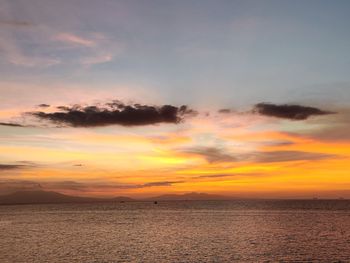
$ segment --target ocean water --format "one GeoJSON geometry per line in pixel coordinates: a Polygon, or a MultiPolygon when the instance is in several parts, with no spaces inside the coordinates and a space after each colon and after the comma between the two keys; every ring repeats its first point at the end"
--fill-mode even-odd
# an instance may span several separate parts
{"type": "Polygon", "coordinates": [[[0,262],[158,262],[350,262],[350,201],[343,200],[255,201],[240,201],[199,201],[159,202],[155,204],[150,202],[112,203],[78,204],[34,205],[0,206],[0,262]]]}

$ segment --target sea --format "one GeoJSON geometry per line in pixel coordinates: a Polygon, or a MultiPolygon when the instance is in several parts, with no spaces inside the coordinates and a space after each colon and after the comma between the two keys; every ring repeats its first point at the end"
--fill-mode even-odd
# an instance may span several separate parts
{"type": "Polygon", "coordinates": [[[0,262],[131,262],[311,262],[350,262],[350,200],[232,200],[230,201],[172,201],[146,202],[62,204],[12,205],[0,206],[0,262]]]}

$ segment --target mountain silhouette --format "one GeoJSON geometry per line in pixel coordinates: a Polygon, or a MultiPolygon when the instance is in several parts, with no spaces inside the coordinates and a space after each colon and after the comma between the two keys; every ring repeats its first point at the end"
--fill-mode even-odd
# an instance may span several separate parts
{"type": "Polygon", "coordinates": [[[204,193],[190,192],[192,193],[180,194],[167,194],[149,198],[146,200],[157,201],[173,201],[192,200],[228,200],[233,198],[231,198],[226,196],[218,195],[204,193]]]}
{"type": "Polygon", "coordinates": [[[0,205],[11,204],[44,204],[73,203],[77,203],[100,202],[119,202],[142,201],[173,201],[196,200],[228,200],[232,198],[226,196],[194,192],[190,193],[182,194],[167,194],[139,200],[134,199],[127,197],[121,196],[110,198],[85,197],[65,195],[61,193],[50,191],[36,190],[34,191],[26,190],[24,191],[20,191],[5,195],[0,196],[0,205]]]}
{"type": "Polygon", "coordinates": [[[118,197],[106,199],[103,198],[85,197],[72,196],[50,191],[43,191],[40,190],[36,191],[20,191],[9,194],[8,195],[0,196],[0,204],[35,204],[42,203],[40,204],[47,203],[76,203],[99,202],[110,202],[115,201],[119,202],[124,201],[133,201],[133,199],[126,197],[118,197]]]}

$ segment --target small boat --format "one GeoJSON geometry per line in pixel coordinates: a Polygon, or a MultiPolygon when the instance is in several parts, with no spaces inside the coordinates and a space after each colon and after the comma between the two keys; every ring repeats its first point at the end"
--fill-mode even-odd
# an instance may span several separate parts
{"type": "Polygon", "coordinates": [[[156,201],[154,201],[154,204],[158,204],[158,202],[156,201]]]}

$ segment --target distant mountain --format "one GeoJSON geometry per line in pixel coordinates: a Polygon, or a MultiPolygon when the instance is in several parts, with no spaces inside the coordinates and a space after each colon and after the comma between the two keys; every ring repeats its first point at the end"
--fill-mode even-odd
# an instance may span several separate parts
{"type": "MultiPolygon", "coordinates": [[[[57,192],[37,190],[35,191],[24,190],[26,191],[20,191],[5,195],[0,196],[0,205],[9,204],[46,204],[53,203],[51,204],[66,203],[77,203],[100,202],[123,202],[138,201],[128,197],[121,196],[112,198],[103,198],[85,197],[73,196],[62,194],[57,192]]],[[[141,200],[144,201],[171,201],[194,200],[228,200],[233,198],[225,196],[202,193],[191,192],[193,193],[181,194],[167,194],[149,198],[141,200]]]]}
{"type": "Polygon", "coordinates": [[[85,197],[71,196],[59,193],[58,192],[44,191],[38,190],[40,191],[19,191],[8,195],[0,196],[0,204],[27,204],[60,203],[76,203],[99,202],[114,202],[129,201],[133,201],[133,199],[126,197],[118,197],[107,199],[101,198],[85,197]]]}
{"type": "Polygon", "coordinates": [[[192,193],[182,194],[167,194],[149,198],[146,200],[155,201],[172,201],[191,200],[228,200],[233,198],[231,198],[226,196],[210,194],[193,192],[192,193]]]}

